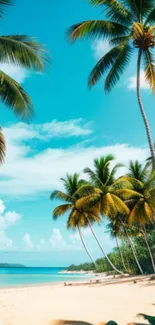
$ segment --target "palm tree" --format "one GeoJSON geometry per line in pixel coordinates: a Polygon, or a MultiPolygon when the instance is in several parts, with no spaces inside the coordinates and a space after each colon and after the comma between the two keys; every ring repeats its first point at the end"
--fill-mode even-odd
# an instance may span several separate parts
{"type": "MultiPolygon", "coordinates": [[[[35,41],[35,39],[26,35],[12,35],[6,36],[0,36],[0,62],[5,63],[19,65],[25,68],[34,70],[39,71],[43,71],[47,58],[46,52],[44,46],[35,41]]],[[[13,79],[4,72],[0,70],[0,95],[1,101],[13,111],[17,116],[28,119],[32,116],[34,110],[33,105],[30,98],[23,88],[13,79]]],[[[11,6],[13,2],[12,0],[0,0],[0,18],[3,17],[8,6],[11,6]]],[[[1,129],[0,136],[0,162],[2,162],[4,158],[5,150],[5,143],[3,135],[1,129]]]]}
{"type": "MultiPolygon", "coordinates": [[[[126,204],[118,197],[120,190],[122,194],[122,187],[126,185],[129,186],[129,182],[120,179],[115,182],[115,175],[118,168],[122,166],[121,164],[115,165],[110,171],[110,162],[114,160],[114,158],[111,154],[106,156],[94,160],[94,171],[89,168],[85,168],[85,173],[89,175],[90,183],[94,186],[95,192],[85,196],[78,199],[76,204],[78,208],[83,210],[93,208],[98,208],[102,216],[113,217],[117,215],[117,213],[127,214],[128,215],[130,211],[126,204]],[[117,196],[116,192],[117,190],[117,196]]],[[[103,248],[98,238],[96,238],[100,248],[101,248],[103,255],[106,256],[103,248]]],[[[111,265],[111,260],[110,263],[111,265]]]]}
{"type": "Polygon", "coordinates": [[[82,194],[85,191],[89,190],[90,186],[87,185],[86,190],[85,187],[85,182],[79,179],[79,175],[76,173],[72,176],[67,174],[65,178],[60,178],[63,183],[65,190],[65,192],[60,191],[56,190],[52,192],[50,198],[51,200],[56,199],[60,200],[65,202],[65,204],[60,205],[55,208],[53,212],[53,217],[55,221],[58,217],[65,215],[68,211],[69,212],[69,216],[67,224],[67,228],[78,229],[79,235],[80,237],[85,250],[96,269],[96,264],[91,255],[87,247],[82,234],[81,229],[82,228],[87,226],[88,225],[86,217],[87,216],[91,219],[92,219],[99,222],[100,218],[99,220],[95,209],[95,216],[93,209],[90,214],[85,212],[85,213],[81,210],[77,209],[76,205],[76,201],[80,194],[79,193],[79,188],[82,194]]]}
{"type": "MultiPolygon", "coordinates": [[[[131,161],[130,164],[128,176],[129,176],[135,180],[136,181],[133,181],[134,185],[134,189],[138,192],[139,191],[144,196],[143,201],[145,204],[140,205],[140,200],[142,200],[140,197],[137,202],[137,200],[132,202],[132,209],[134,209],[132,214],[133,215],[129,217],[133,219],[130,221],[134,224],[136,216],[136,210],[138,215],[139,212],[139,216],[140,220],[139,220],[141,227],[141,232],[145,241],[151,260],[154,273],[155,271],[155,265],[153,255],[147,238],[147,234],[146,230],[145,225],[148,221],[149,208],[152,212],[151,222],[153,222],[154,218],[154,214],[155,208],[154,203],[152,207],[152,205],[154,198],[155,179],[155,175],[153,172],[149,177],[149,162],[147,162],[144,166],[144,168],[138,161],[134,162],[131,161]],[[147,220],[141,220],[141,219],[143,212],[145,213],[146,215],[147,216],[143,218],[147,220]],[[143,211],[144,212],[140,211],[141,209],[141,207],[143,211]],[[140,209],[138,212],[137,208],[140,209]],[[136,202],[136,206],[134,206],[135,204],[136,202]]],[[[137,228],[139,232],[139,222],[137,228]]]]}
{"type": "MultiPolygon", "coordinates": [[[[91,231],[95,238],[101,250],[108,262],[115,271],[122,274],[113,264],[110,260],[104,249],[101,244],[96,234],[92,225],[94,223],[100,223],[101,221],[99,214],[99,209],[97,205],[91,208],[87,209],[87,208],[83,209],[82,207],[78,208],[78,202],[87,195],[95,193],[93,186],[82,180],[79,180],[78,174],[74,174],[73,176],[68,175],[64,178],[60,179],[63,181],[65,187],[66,193],[59,191],[53,191],[50,197],[53,201],[53,199],[58,199],[63,200],[68,203],[57,207],[53,212],[53,218],[57,220],[57,217],[62,215],[66,213],[66,212],[70,212],[67,224],[67,227],[73,229],[77,228],[79,232],[80,237],[85,248],[92,262],[92,258],[86,246],[81,233],[81,228],[89,226],[91,231]]],[[[93,261],[94,264],[96,268],[96,263],[93,261]]]]}
{"type": "Polygon", "coordinates": [[[100,79],[102,75],[106,75],[104,87],[107,92],[111,91],[120,78],[129,63],[133,53],[136,51],[137,55],[137,96],[140,109],[145,126],[152,158],[153,166],[155,168],[155,152],[149,124],[143,106],[140,93],[140,72],[143,59],[144,67],[145,77],[153,92],[155,91],[155,74],[153,49],[155,45],[155,29],[154,25],[155,21],[155,15],[154,0],[88,0],[92,5],[101,7],[102,11],[107,18],[107,20],[90,20],[81,22],[70,27],[68,31],[69,36],[72,42],[85,37],[94,38],[106,39],[112,47],[109,52],[104,55],[95,66],[90,74],[88,83],[90,87],[94,86],[100,79]]]}
{"type": "Polygon", "coordinates": [[[125,186],[130,186],[128,181],[124,178],[121,178],[115,181],[115,176],[118,168],[122,166],[121,164],[116,164],[110,171],[110,162],[115,159],[112,155],[108,155],[94,160],[94,170],[85,167],[84,171],[89,177],[90,183],[95,187],[95,192],[85,196],[79,199],[77,203],[79,207],[86,206],[89,208],[99,206],[100,212],[102,216],[111,217],[117,215],[118,212],[121,213],[129,214],[130,210],[118,195],[120,191],[124,193],[124,189],[121,188],[125,186]]]}

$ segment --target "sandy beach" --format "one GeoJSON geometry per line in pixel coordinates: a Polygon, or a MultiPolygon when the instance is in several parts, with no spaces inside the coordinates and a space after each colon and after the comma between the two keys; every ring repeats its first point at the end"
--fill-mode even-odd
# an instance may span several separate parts
{"type": "MultiPolygon", "coordinates": [[[[63,320],[74,321],[72,325],[76,325],[75,321],[81,321],[88,322],[92,324],[114,320],[121,325],[134,322],[139,323],[145,323],[147,322],[135,316],[139,313],[146,313],[151,315],[155,315],[155,283],[149,283],[146,281],[139,283],[123,283],[107,285],[102,284],[83,286],[70,286],[66,287],[62,285],[47,286],[6,289],[0,289],[0,325],[54,325],[56,320],[63,320]]],[[[59,325],[67,325],[67,322],[58,322],[59,325]]]]}

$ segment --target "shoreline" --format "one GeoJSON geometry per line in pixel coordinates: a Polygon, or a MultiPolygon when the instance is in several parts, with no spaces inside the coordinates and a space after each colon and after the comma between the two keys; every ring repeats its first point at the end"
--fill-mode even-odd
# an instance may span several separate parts
{"type": "Polygon", "coordinates": [[[155,281],[151,280],[150,281],[151,275],[128,276],[120,277],[119,275],[114,278],[111,276],[96,278],[92,278],[83,280],[67,281],[60,282],[38,283],[20,284],[5,286],[0,286],[0,292],[4,290],[11,290],[22,289],[33,288],[31,289],[39,288],[58,287],[68,287],[66,286],[74,287],[81,286],[79,287],[92,286],[96,286],[100,285],[104,286],[117,284],[130,283],[136,281],[139,283],[146,281],[155,283],[155,281]]]}
{"type": "Polygon", "coordinates": [[[36,286],[12,288],[0,288],[0,325],[8,324],[15,325],[89,325],[99,324],[113,320],[120,325],[125,325],[128,323],[147,323],[143,319],[139,321],[136,316],[139,313],[143,313],[154,316],[155,314],[155,308],[153,305],[155,302],[154,288],[155,282],[150,284],[145,277],[141,277],[139,282],[134,282],[133,280],[127,283],[119,282],[112,282],[109,284],[100,283],[96,285],[69,286],[67,287],[62,284],[55,284],[36,286]]]}

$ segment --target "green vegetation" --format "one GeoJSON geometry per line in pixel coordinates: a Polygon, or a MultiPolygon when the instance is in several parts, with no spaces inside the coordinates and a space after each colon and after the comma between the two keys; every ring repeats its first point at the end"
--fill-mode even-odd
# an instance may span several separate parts
{"type": "Polygon", "coordinates": [[[137,97],[140,110],[145,126],[147,136],[151,153],[153,165],[155,168],[155,152],[149,124],[143,106],[140,93],[140,72],[143,62],[143,68],[145,73],[145,77],[149,84],[153,92],[155,92],[155,80],[154,57],[153,51],[155,44],[155,29],[154,25],[155,21],[155,15],[154,0],[144,0],[140,1],[130,0],[88,0],[95,7],[100,7],[102,12],[107,19],[108,20],[90,20],[75,24],[69,28],[68,33],[70,40],[74,43],[77,39],[90,38],[95,38],[104,39],[108,41],[111,49],[99,61],[93,69],[89,77],[89,86],[91,87],[95,85],[104,74],[105,78],[104,88],[106,92],[111,91],[118,81],[130,62],[132,55],[136,53],[137,57],[137,97]]]}
{"type": "Polygon", "coordinates": [[[117,178],[116,174],[122,166],[121,164],[110,166],[114,162],[114,158],[111,154],[94,160],[94,169],[87,168],[83,169],[88,178],[87,180],[79,179],[78,174],[70,175],[66,175],[66,178],[61,179],[64,185],[64,192],[56,190],[52,192],[50,199],[59,199],[65,203],[56,207],[53,212],[53,216],[54,220],[68,213],[67,229],[77,229],[79,233],[82,243],[92,263],[78,266],[72,265],[68,270],[95,270],[98,272],[108,272],[138,274],[155,273],[155,255],[154,251],[155,239],[154,221],[155,211],[155,172],[151,171],[150,164],[147,162],[144,166],[137,161],[129,163],[129,170],[126,175],[117,178]],[[94,229],[93,224],[100,224],[103,218],[108,221],[107,230],[116,242],[117,246],[111,254],[107,255],[105,250],[94,229]],[[94,261],[82,235],[82,228],[89,227],[99,246],[104,257],[94,261]]]}
{"type": "Polygon", "coordinates": [[[0,263],[0,268],[23,268],[24,267],[25,269],[26,266],[20,264],[16,264],[4,263],[0,263]]]}
{"type": "MultiPolygon", "coordinates": [[[[43,71],[45,64],[47,61],[47,55],[43,45],[36,42],[34,38],[26,35],[6,35],[4,36],[0,36],[0,51],[1,55],[0,58],[0,62],[5,63],[17,65],[21,66],[27,69],[39,71],[43,71]]],[[[0,97],[2,102],[12,110],[14,114],[24,119],[29,119],[32,115],[34,111],[33,105],[29,96],[25,91],[19,84],[18,82],[13,79],[8,75],[2,71],[0,71],[0,97]]],[[[6,9],[13,4],[13,0],[0,0],[0,18],[3,18],[6,9]]],[[[0,131],[0,162],[2,163],[4,159],[5,153],[5,141],[1,128],[0,131]]]]}
{"type": "MultiPolygon", "coordinates": [[[[143,237],[136,237],[132,240],[134,241],[134,246],[138,255],[139,261],[142,268],[145,274],[151,274],[153,271],[152,266],[150,262],[150,257],[147,248],[143,239],[143,237]]],[[[96,260],[96,264],[97,266],[96,271],[93,264],[89,263],[82,264],[78,265],[73,265],[69,266],[68,271],[82,271],[80,270],[87,271],[104,272],[109,273],[107,272],[112,272],[112,268],[110,266],[107,262],[105,258],[101,258],[96,260]]],[[[120,246],[120,249],[124,257],[124,259],[125,265],[127,270],[125,271],[131,274],[139,274],[140,272],[136,263],[131,249],[128,244],[128,242],[124,240],[120,246]]],[[[111,253],[110,252],[109,257],[114,264],[123,271],[124,271],[124,266],[123,266],[119,250],[116,246],[111,253]]],[[[152,229],[150,234],[148,236],[149,245],[153,248],[155,243],[155,231],[152,229]]],[[[153,254],[153,258],[155,259],[155,251],[153,254]]],[[[150,229],[148,229],[149,233],[150,229]]]]}

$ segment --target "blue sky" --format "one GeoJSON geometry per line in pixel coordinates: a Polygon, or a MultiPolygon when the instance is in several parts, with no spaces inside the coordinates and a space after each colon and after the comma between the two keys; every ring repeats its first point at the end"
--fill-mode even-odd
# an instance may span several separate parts
{"type": "MultiPolygon", "coordinates": [[[[7,151],[6,164],[0,168],[0,262],[22,263],[28,265],[61,266],[88,261],[77,234],[66,230],[66,225],[67,216],[56,222],[52,221],[52,211],[58,202],[50,202],[49,197],[51,190],[62,187],[59,180],[66,172],[72,173],[77,171],[82,174],[83,167],[92,166],[92,160],[104,154],[113,153],[118,161],[123,162],[126,166],[130,159],[137,159],[144,161],[148,154],[147,141],[142,119],[140,115],[136,97],[135,84],[136,62],[136,55],[132,60],[131,64],[119,83],[111,93],[106,95],[103,89],[103,79],[92,91],[88,91],[87,78],[89,73],[96,62],[108,49],[108,44],[104,41],[95,40],[81,41],[73,45],[69,44],[65,34],[67,28],[74,23],[87,19],[101,18],[100,12],[89,5],[88,1],[77,0],[71,1],[29,0],[21,4],[21,0],[16,0],[14,7],[10,9],[5,19],[1,21],[1,34],[26,34],[37,37],[39,41],[45,44],[50,53],[51,61],[44,74],[37,74],[26,71],[20,68],[1,64],[0,68],[9,74],[22,84],[31,97],[35,107],[36,115],[29,125],[20,121],[1,104],[1,121],[7,141],[7,151]]],[[[153,134],[155,139],[155,116],[154,111],[155,101],[154,96],[150,94],[142,72],[141,79],[143,101],[153,134]]],[[[95,227],[99,236],[108,253],[114,245],[103,227],[95,227]]],[[[100,252],[89,231],[87,229],[84,233],[86,241],[94,257],[101,257],[100,252]]]]}

